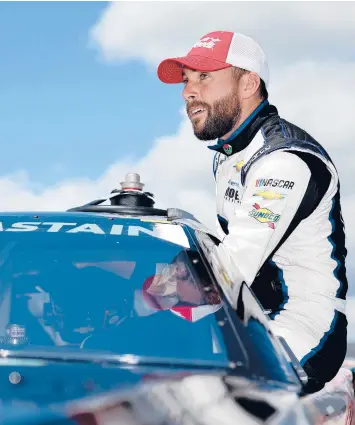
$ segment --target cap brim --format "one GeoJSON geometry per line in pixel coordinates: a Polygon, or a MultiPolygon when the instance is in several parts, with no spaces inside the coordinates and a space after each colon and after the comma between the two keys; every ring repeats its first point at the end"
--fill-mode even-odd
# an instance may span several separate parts
{"type": "Polygon", "coordinates": [[[185,56],[187,57],[170,58],[162,61],[158,67],[157,73],[159,78],[162,82],[171,84],[183,82],[182,70],[184,66],[199,71],[211,72],[216,71],[230,67],[231,65],[217,60],[206,57],[200,56],[192,56],[185,56]]]}

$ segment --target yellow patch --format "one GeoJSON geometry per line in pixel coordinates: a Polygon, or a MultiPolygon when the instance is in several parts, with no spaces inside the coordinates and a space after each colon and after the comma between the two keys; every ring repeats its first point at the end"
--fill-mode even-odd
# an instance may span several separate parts
{"type": "Polygon", "coordinates": [[[239,161],[235,166],[234,166],[238,172],[240,171],[244,164],[244,160],[239,161]]]}
{"type": "Polygon", "coordinates": [[[266,200],[279,200],[284,198],[286,196],[272,191],[263,191],[261,190],[254,193],[254,196],[259,196],[266,200]]]}

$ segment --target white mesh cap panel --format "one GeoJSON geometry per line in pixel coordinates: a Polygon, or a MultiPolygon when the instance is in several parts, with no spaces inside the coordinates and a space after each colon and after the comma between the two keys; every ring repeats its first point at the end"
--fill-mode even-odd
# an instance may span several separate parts
{"type": "Polygon", "coordinates": [[[226,62],[234,66],[238,67],[257,73],[267,86],[269,81],[269,72],[268,65],[265,54],[259,45],[251,38],[243,34],[234,33],[227,57],[226,62]]]}

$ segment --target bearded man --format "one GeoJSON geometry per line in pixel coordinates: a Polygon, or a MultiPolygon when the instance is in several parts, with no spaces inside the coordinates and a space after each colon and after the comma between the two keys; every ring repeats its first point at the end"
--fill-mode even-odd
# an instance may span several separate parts
{"type": "Polygon", "coordinates": [[[224,31],[216,31],[203,36],[184,57],[166,59],[158,66],[158,77],[165,83],[182,83],[182,93],[195,135],[200,140],[215,142],[207,147],[215,151],[213,168],[216,182],[217,224],[221,242],[218,249],[227,251],[232,258],[240,280],[250,286],[265,309],[269,310],[273,331],[284,338],[295,354],[308,376],[307,392],[318,391],[337,374],[345,357],[347,342],[347,321],[345,313],[347,288],[345,232],[341,209],[339,176],[332,160],[323,147],[305,131],[280,116],[276,107],[268,102],[268,90],[269,72],[266,56],[259,44],[246,35],[224,31]]]}

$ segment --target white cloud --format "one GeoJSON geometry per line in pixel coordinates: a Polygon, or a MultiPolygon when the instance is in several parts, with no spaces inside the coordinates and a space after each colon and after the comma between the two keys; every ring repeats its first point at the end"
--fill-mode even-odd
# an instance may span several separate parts
{"type": "Polygon", "coordinates": [[[272,85],[270,89],[270,98],[291,120],[296,119],[299,126],[303,126],[317,138],[331,147],[342,148],[352,139],[352,135],[355,131],[355,120],[351,118],[355,109],[355,93],[350,88],[355,86],[355,62],[342,62],[330,60],[326,62],[300,62],[294,63],[277,71],[272,85]]]}
{"type": "Polygon", "coordinates": [[[185,54],[202,35],[208,32],[221,29],[245,33],[253,37],[260,42],[273,64],[307,59],[350,58],[354,56],[353,43],[355,36],[355,3],[351,2],[185,2],[124,2],[118,1],[110,4],[92,30],[91,34],[93,43],[98,47],[106,60],[137,58],[153,65],[166,56],[185,54]]]}

